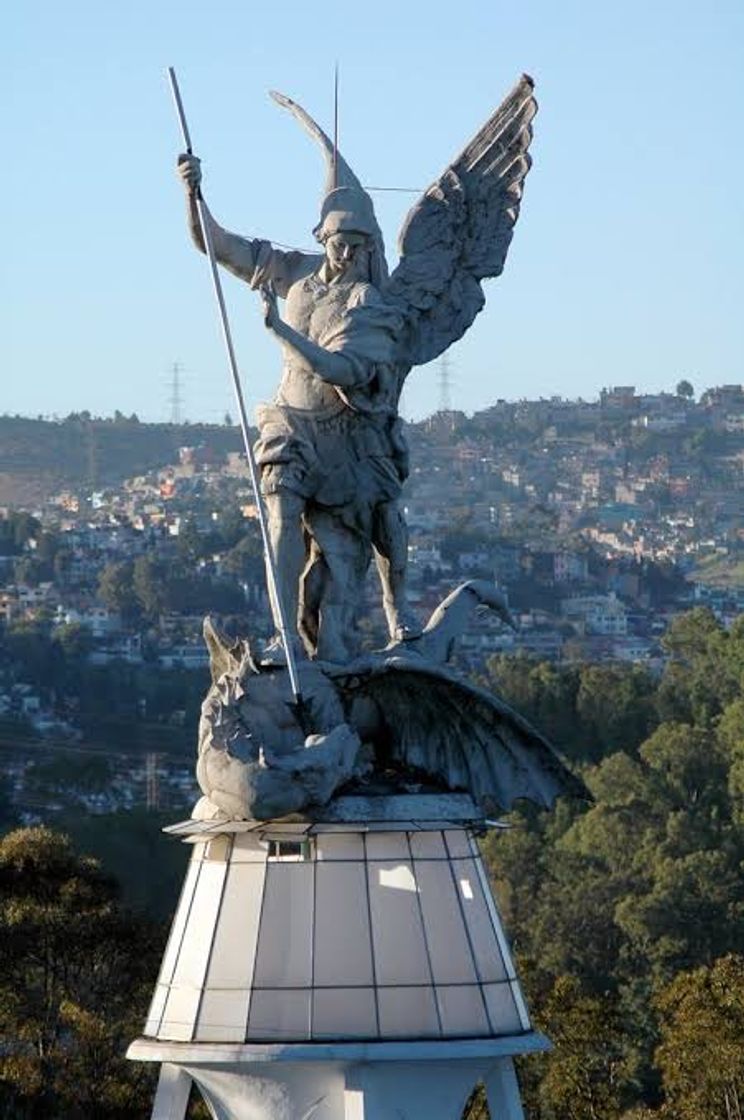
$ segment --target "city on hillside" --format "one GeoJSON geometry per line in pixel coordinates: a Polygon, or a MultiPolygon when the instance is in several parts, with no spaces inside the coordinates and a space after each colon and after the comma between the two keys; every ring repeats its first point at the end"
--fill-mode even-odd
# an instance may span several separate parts
{"type": "MultiPolygon", "coordinates": [[[[471,578],[493,580],[505,593],[518,626],[513,631],[491,613],[477,617],[461,645],[459,668],[475,672],[493,655],[517,655],[546,662],[637,662],[658,675],[666,657],[661,639],[674,615],[705,606],[726,626],[744,608],[744,386],[709,388],[696,399],[692,384],[682,380],[673,392],[642,394],[629,385],[604,389],[598,400],[500,401],[471,417],[449,409],[408,427],[412,470],[403,495],[409,530],[409,597],[422,622],[454,585],[471,578]]],[[[19,737],[83,745],[102,743],[143,752],[191,751],[209,662],[200,631],[208,612],[229,632],[246,634],[258,644],[271,634],[256,507],[244,457],[239,450],[226,450],[224,425],[210,438],[209,428],[193,429],[200,439],[143,472],[101,484],[102,469],[24,503],[0,508],[0,729],[5,742],[19,737]]],[[[359,615],[360,644],[370,649],[385,644],[384,625],[374,567],[359,615]]],[[[88,808],[110,808],[111,789],[93,781],[88,808]]],[[[171,780],[185,798],[191,791],[188,758],[171,780]]],[[[138,759],[133,767],[150,792],[159,771],[138,759]]],[[[78,416],[48,427],[81,424],[78,416]]]]}

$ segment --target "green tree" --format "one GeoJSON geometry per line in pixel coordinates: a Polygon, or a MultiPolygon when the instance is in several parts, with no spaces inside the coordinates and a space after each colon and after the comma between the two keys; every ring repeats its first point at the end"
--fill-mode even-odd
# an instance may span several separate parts
{"type": "Polygon", "coordinates": [[[708,608],[697,608],[675,618],[662,639],[662,644],[670,657],[657,693],[657,709],[662,719],[710,726],[725,707],[739,696],[744,675],[744,631],[740,619],[727,632],[708,608]]]}
{"type": "Polygon", "coordinates": [[[167,608],[167,593],[166,589],[167,571],[164,563],[152,555],[144,555],[137,558],[134,563],[132,575],[132,586],[139,608],[149,619],[154,620],[167,608]]]}
{"type": "Polygon", "coordinates": [[[77,623],[67,623],[55,628],[54,633],[54,640],[60,647],[66,660],[71,661],[85,661],[91,651],[93,644],[91,633],[88,628],[77,623]]]}
{"type": "Polygon", "coordinates": [[[41,524],[37,518],[24,511],[18,511],[10,514],[8,525],[13,540],[18,550],[24,548],[30,540],[36,539],[41,532],[41,524]]]}
{"type": "Polygon", "coordinates": [[[177,541],[178,557],[184,564],[193,565],[204,555],[205,539],[199,531],[196,521],[191,516],[181,521],[177,541]]]}
{"type": "Polygon", "coordinates": [[[557,667],[547,662],[540,662],[523,655],[512,656],[500,655],[489,659],[485,684],[513,706],[571,758],[580,754],[577,733],[575,704],[579,683],[579,672],[573,667],[557,667]]]}
{"type": "Polygon", "coordinates": [[[744,699],[737,699],[725,708],[717,725],[716,733],[719,745],[725,756],[727,764],[727,781],[732,819],[737,826],[744,826],[744,699]]]}
{"type": "Polygon", "coordinates": [[[637,749],[655,722],[653,699],[654,684],[648,673],[636,666],[615,666],[589,665],[582,668],[576,702],[576,711],[586,746],[585,758],[595,761],[618,750],[633,751],[637,749]]]}
{"type": "Polygon", "coordinates": [[[124,620],[130,621],[137,617],[140,610],[140,606],[133,584],[134,564],[129,560],[108,563],[103,569],[99,578],[98,593],[100,599],[108,609],[121,615],[124,620]]]}
{"type": "Polygon", "coordinates": [[[462,1120],[491,1120],[485,1092],[483,1085],[478,1085],[473,1092],[467,1102],[462,1116],[462,1120]]]}
{"type": "Polygon", "coordinates": [[[66,800],[77,799],[79,795],[103,792],[110,788],[113,777],[112,765],[107,755],[93,753],[81,755],[58,751],[51,757],[43,757],[32,762],[26,774],[25,784],[28,790],[38,790],[45,792],[52,790],[66,795],[66,800]]]}
{"type": "Polygon", "coordinates": [[[656,1060],[661,1071],[666,1103],[665,1115],[681,1120],[740,1120],[744,1117],[744,956],[732,954],[715,961],[711,966],[680,974],[658,995],[657,1005],[661,1018],[661,1043],[656,1052],[656,1060]]]}
{"type": "Polygon", "coordinates": [[[625,1054],[623,1026],[615,1000],[610,996],[591,995],[584,992],[575,977],[565,975],[557,978],[536,1020],[537,1026],[545,1031],[553,1042],[553,1050],[543,1057],[525,1060],[520,1066],[528,1112],[541,1120],[618,1120],[625,1105],[633,1099],[634,1079],[625,1054]]]}
{"type": "Polygon", "coordinates": [[[678,382],[675,390],[676,395],[684,399],[691,400],[694,398],[695,392],[692,384],[688,379],[683,379],[678,382]]]}
{"type": "Polygon", "coordinates": [[[741,945],[744,934],[744,900],[740,872],[725,851],[698,850],[677,858],[659,854],[652,868],[652,880],[649,890],[626,896],[618,901],[615,913],[618,927],[626,935],[629,948],[634,948],[637,957],[645,958],[654,978],[665,982],[677,971],[702,963],[711,963],[717,956],[741,945]]]}
{"type": "MultiPolygon", "coordinates": [[[[239,544],[249,533],[249,526],[239,506],[232,504],[221,512],[218,524],[220,543],[223,548],[232,548],[239,544]]],[[[260,539],[258,534],[249,534],[255,536],[260,545],[260,539]]]]}
{"type": "Polygon", "coordinates": [[[619,749],[634,753],[657,721],[653,679],[646,671],[634,665],[612,665],[555,666],[519,655],[515,657],[502,655],[489,659],[487,684],[532,722],[570,759],[595,762],[619,749]]]}
{"type": "Polygon", "coordinates": [[[64,1116],[66,1120],[117,1120],[148,1115],[146,1102],[151,1093],[149,1072],[123,1058],[127,1043],[139,1030],[152,978],[156,974],[158,948],[147,925],[125,912],[117,902],[115,884],[102,873],[96,862],[76,855],[67,838],[44,827],[11,832],[0,841],[0,1105],[5,1115],[24,1120],[64,1116]]]}
{"type": "Polygon", "coordinates": [[[44,531],[39,534],[36,539],[37,543],[34,551],[34,555],[51,570],[56,554],[60,547],[60,541],[58,536],[55,532],[44,531]]]}
{"type": "Polygon", "coordinates": [[[13,804],[13,784],[11,778],[5,774],[0,773],[0,832],[4,831],[17,823],[17,814],[13,804]]]}
{"type": "Polygon", "coordinates": [[[678,723],[668,722],[661,725],[643,745],[640,752],[641,757],[660,780],[659,791],[663,788],[669,806],[680,810],[695,809],[698,836],[701,822],[711,820],[720,821],[727,810],[728,797],[726,759],[716,735],[707,729],[678,723]]]}
{"type": "Polygon", "coordinates": [[[11,625],[6,632],[4,644],[10,659],[20,670],[21,679],[37,685],[50,684],[54,674],[54,653],[47,626],[37,621],[20,621],[11,625]]]}

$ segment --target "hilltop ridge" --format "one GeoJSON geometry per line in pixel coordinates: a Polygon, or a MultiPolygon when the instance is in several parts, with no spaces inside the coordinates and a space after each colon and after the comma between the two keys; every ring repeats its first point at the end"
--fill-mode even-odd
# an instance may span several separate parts
{"type": "Polygon", "coordinates": [[[63,488],[86,487],[93,490],[148,471],[177,458],[180,446],[207,444],[217,456],[239,450],[241,445],[238,429],[227,425],[194,424],[142,423],[134,416],[126,417],[119,413],[110,419],[94,417],[84,412],[71,414],[63,420],[53,420],[0,416],[0,505],[26,507],[63,488]]]}

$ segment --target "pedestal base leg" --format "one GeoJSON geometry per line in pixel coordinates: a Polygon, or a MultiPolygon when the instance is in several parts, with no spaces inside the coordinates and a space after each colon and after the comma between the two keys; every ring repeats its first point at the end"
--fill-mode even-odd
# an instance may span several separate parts
{"type": "Polygon", "coordinates": [[[483,1063],[443,1063],[432,1069],[432,1064],[397,1062],[358,1064],[346,1073],[345,1120],[449,1120],[460,1120],[467,1099],[479,1077],[483,1063]]]}
{"type": "Polygon", "coordinates": [[[161,1066],[159,1079],[150,1120],[185,1120],[192,1084],[192,1078],[180,1067],[165,1062],[161,1066]]]}
{"type": "Polygon", "coordinates": [[[510,1057],[498,1060],[483,1078],[485,1086],[489,1109],[492,1120],[524,1120],[524,1113],[522,1107],[518,1083],[513,1061],[510,1057]]]}
{"type": "Polygon", "coordinates": [[[344,1081],[341,1067],[330,1063],[289,1063],[275,1062],[249,1067],[200,1065],[189,1070],[214,1120],[344,1120],[344,1081]]]}

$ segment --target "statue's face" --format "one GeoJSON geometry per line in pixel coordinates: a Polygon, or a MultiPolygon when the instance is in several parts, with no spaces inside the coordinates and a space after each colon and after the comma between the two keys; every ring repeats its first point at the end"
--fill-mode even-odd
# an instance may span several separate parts
{"type": "Polygon", "coordinates": [[[369,240],[367,235],[350,231],[344,231],[332,234],[325,241],[324,245],[327,262],[333,275],[347,274],[351,271],[361,277],[368,277],[368,254],[369,240]]]}

